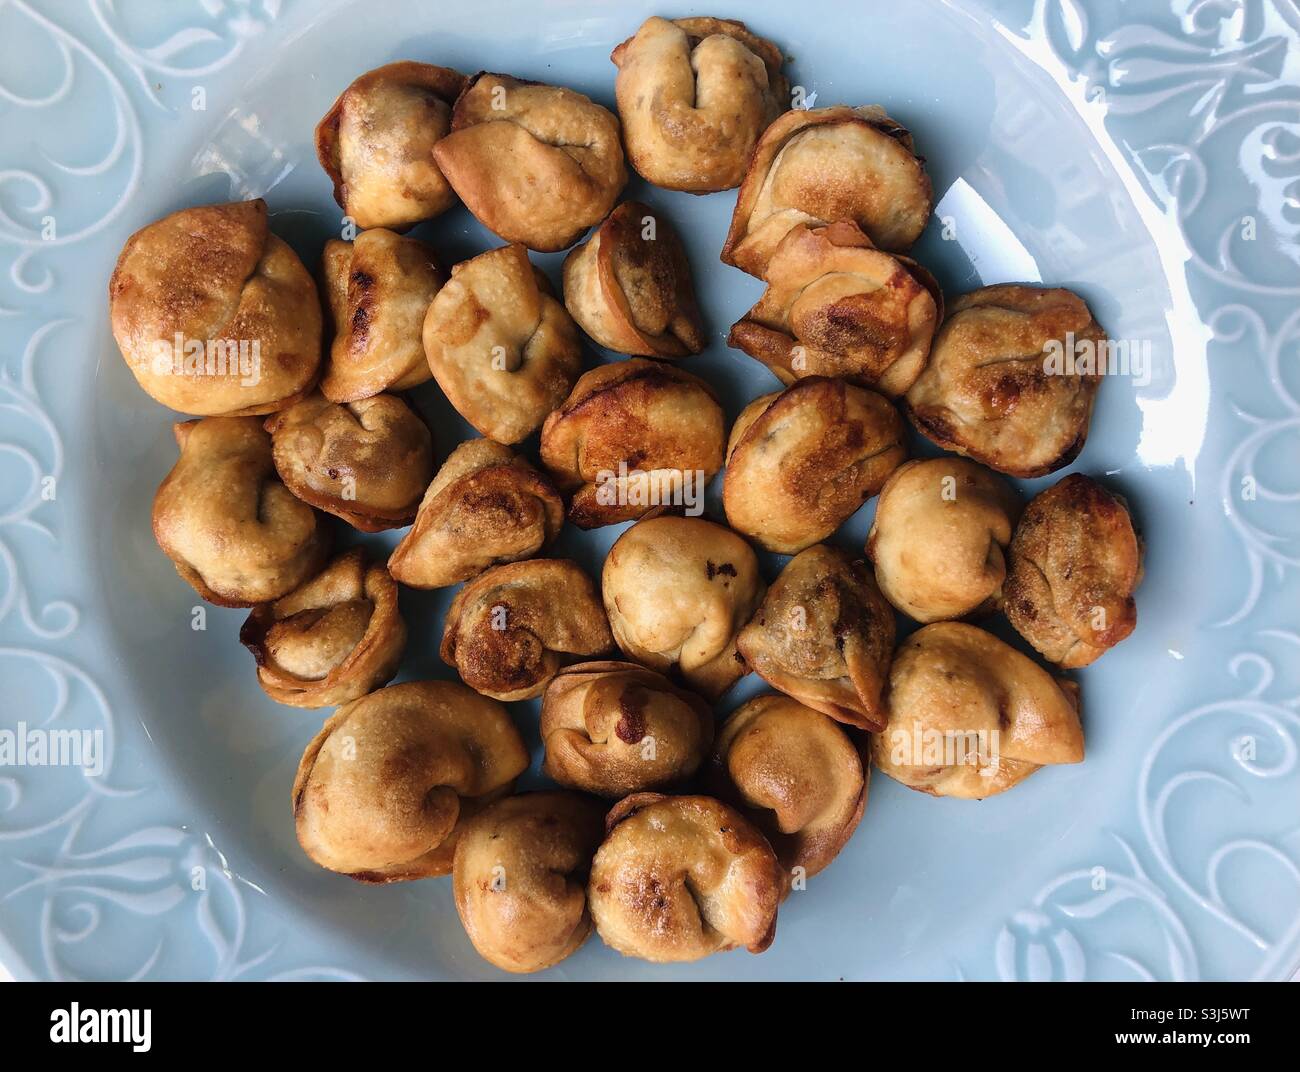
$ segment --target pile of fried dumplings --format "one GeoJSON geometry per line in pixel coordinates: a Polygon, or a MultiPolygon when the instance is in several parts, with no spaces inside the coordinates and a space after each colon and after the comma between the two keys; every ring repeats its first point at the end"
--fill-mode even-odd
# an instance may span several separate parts
{"type": "Polygon", "coordinates": [[[1074,472],[1025,503],[1008,478],[1042,477],[1070,464],[1084,447],[1102,369],[1047,370],[1043,357],[1054,344],[1107,339],[1083,299],[1066,289],[1005,283],[946,300],[932,275],[906,255],[933,214],[932,187],[910,132],[875,105],[792,108],[781,48],[735,20],[650,18],[612,52],[616,114],[569,88],[403,60],[367,72],[346,87],[315,130],[318,156],[354,238],[327,242],[317,278],[270,228],[263,200],[183,208],[129,238],[109,282],[112,332],[138,384],[160,404],[193,418],[174,425],[180,455],[152,503],[155,540],[204,601],[250,610],[240,634],[265,693],[284,706],[334,709],[303,754],[291,792],[301,850],[322,868],[371,884],[451,876],[459,918],[478,953],[507,972],[535,972],[563,961],[594,931],[618,953],[664,963],[773,943],[780,904],[835,860],[863,819],[871,768],[932,796],[979,799],[1009,790],[1042,767],[1083,761],[1079,687],[1059,672],[1088,665],[1132,632],[1143,550],[1123,497],[1074,472]],[[730,426],[713,386],[686,368],[707,343],[684,247],[666,215],[620,197],[632,169],[654,187],[697,194],[738,191],[721,261],[764,282],[762,298],[731,327],[727,343],[767,367],[782,387],[749,403],[730,426]],[[459,678],[394,684],[408,640],[399,590],[455,586],[439,653],[459,678]],[[444,271],[431,247],[404,232],[461,205],[504,242],[444,271]],[[437,464],[430,430],[402,393],[431,381],[476,432],[437,464]],[[627,522],[597,577],[546,551],[566,524],[587,529],[627,522]],[[531,758],[506,703],[538,698],[548,791],[514,792],[531,758]],[[179,340],[255,342],[260,364],[213,369],[210,357],[168,358],[179,340]],[[662,495],[723,472],[723,521],[688,515],[662,495]],[[332,545],[345,529],[406,531],[386,562],[332,545]],[[826,541],[871,498],[876,514],[861,558],[826,541]],[[715,706],[751,670],[773,689],[716,718],[715,706]],[[1042,658],[1035,660],[976,624],[999,612],[1042,658]],[[528,255],[568,249],[558,290],[528,255]],[[907,424],[945,453],[909,460],[907,424]],[[763,577],[755,547],[789,557],[774,579],[763,577]],[[586,367],[583,336],[622,358],[586,367]],[[921,625],[898,644],[898,614],[921,625]]]}

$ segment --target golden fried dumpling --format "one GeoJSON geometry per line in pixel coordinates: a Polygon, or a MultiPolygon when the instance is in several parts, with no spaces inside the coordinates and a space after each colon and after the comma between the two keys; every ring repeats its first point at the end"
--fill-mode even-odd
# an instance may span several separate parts
{"type": "Polygon", "coordinates": [[[1006,569],[1005,552],[1021,508],[1019,497],[1002,478],[965,458],[944,457],[910,461],[896,469],[881,491],[866,547],[882,592],[894,607],[919,622],[925,623],[992,611],[1001,604],[1006,569]]]}
{"type": "Polygon", "coordinates": [[[505,702],[539,697],[559,669],[579,657],[589,657],[609,652],[614,645],[606,615],[590,578],[572,561],[557,559],[534,559],[493,567],[465,585],[454,598],[447,613],[440,651],[443,661],[456,668],[465,682],[479,692],[505,702]]]}
{"type": "Polygon", "coordinates": [[[543,772],[559,784],[613,798],[648,789],[662,788],[685,780],[698,769],[713,738],[713,714],[708,704],[695,694],[676,687],[659,673],[636,664],[615,661],[581,663],[559,671],[544,693],[540,726],[545,755],[543,772]]]}
{"type": "Polygon", "coordinates": [[[544,275],[530,263],[524,246],[515,244],[488,251],[453,267],[451,278],[429,305],[423,324],[423,343],[428,365],[449,402],[482,434],[505,444],[515,444],[540,427],[547,415],[564,401],[581,372],[581,353],[577,329],[544,275]]]}
{"type": "Polygon", "coordinates": [[[1132,632],[1137,622],[1133,594],[1142,579],[1142,543],[1136,534],[1125,501],[1085,475],[1070,474],[1034,498],[1026,508],[1010,543],[1010,565],[1005,587],[1004,612],[1018,632],[1046,658],[1066,668],[1085,667],[1132,632]]]}
{"type": "Polygon", "coordinates": [[[458,839],[453,864],[453,893],[458,914],[470,940],[483,959],[508,972],[529,973],[551,967],[578,950],[592,930],[586,891],[593,854],[604,836],[602,807],[589,799],[567,792],[528,792],[497,801],[468,821],[458,839]]]}
{"type": "Polygon", "coordinates": [[[792,554],[825,539],[881,489],[890,473],[906,458],[903,423],[895,407],[879,394],[834,378],[809,377],[780,392],[758,397],[743,410],[730,431],[724,487],[724,506],[729,524],[770,551],[792,554]]]}
{"type": "Polygon", "coordinates": [[[824,869],[843,848],[859,824],[866,806],[870,768],[865,743],[860,745],[835,720],[788,697],[768,693],[748,701],[731,714],[719,728],[713,756],[714,775],[721,780],[726,797],[735,801],[765,834],[787,874],[794,878],[809,878],[824,869]]]}
{"type": "Polygon", "coordinates": [[[328,553],[328,533],[315,510],[295,496],[275,477],[271,439],[258,417],[230,417],[181,422],[173,426],[181,457],[155,493],[151,520],[156,541],[180,574],[204,599],[221,606],[248,607],[287,595],[318,572],[328,553]]]}
{"type": "Polygon", "coordinates": [[[474,216],[505,241],[521,243],[536,251],[553,252],[565,249],[608,214],[627,181],[618,118],[582,94],[566,88],[525,81],[505,75],[482,72],[469,78],[453,109],[451,133],[434,145],[433,154],[438,166],[474,216]]]}
{"type": "Polygon", "coordinates": [[[387,683],[396,673],[406,642],[406,627],[399,611],[397,586],[383,565],[367,564],[363,549],[355,548],[337,555],[320,573],[283,598],[256,606],[240,631],[240,641],[256,658],[258,682],[270,697],[280,703],[303,708],[317,708],[345,704],[387,683]]]}
{"type": "Polygon", "coordinates": [[[841,722],[868,730],[881,730],[886,720],[882,698],[895,640],[894,612],[880,592],[866,564],[833,547],[821,543],[798,553],[788,562],[769,589],[755,615],[737,636],[737,648],[749,664],[766,682],[804,704],[841,722]]]}
{"type": "Polygon", "coordinates": [[[1043,765],[1080,763],[1084,756],[1083,734],[1078,711],[1078,685],[1054,677],[1027,657],[983,629],[960,622],[939,622],[922,627],[906,639],[896,652],[890,674],[887,727],[872,740],[872,760],[886,774],[912,788],[937,796],[980,799],[1008,790],[1043,765]]]}
{"type": "Polygon", "coordinates": [[[1106,336],[1083,301],[1070,291],[1014,284],[988,286],[957,299],[934,342],[928,366],[906,394],[905,407],[917,430],[943,448],[968,456],[1000,472],[1024,478],[1043,476],[1068,464],[1083,448],[1103,368],[1094,358],[1102,353],[1106,336]],[[1072,341],[1075,353],[1065,352],[1072,341]]]}
{"type": "Polygon", "coordinates": [[[904,252],[917,240],[929,219],[933,192],[910,133],[876,106],[789,110],[766,129],[756,146],[739,192],[721,260],[763,279],[770,258],[790,229],[802,223],[814,228],[843,219],[857,224],[877,248],[894,253],[904,252]]]}
{"type": "Polygon", "coordinates": [[[736,646],[736,636],[762,600],[764,588],[755,553],[746,541],[721,525],[699,518],[665,514],[646,518],[626,530],[609,550],[602,572],[602,595],[615,641],[627,656],[662,673],[676,668],[688,686],[714,701],[749,671],[736,646]]]}
{"type": "Polygon", "coordinates": [[[725,437],[725,416],[712,389],[703,380],[672,365],[646,359],[635,358],[598,366],[583,375],[564,404],[547,417],[541,435],[540,458],[562,491],[573,493],[567,517],[584,530],[639,518],[656,506],[692,504],[701,500],[705,485],[722,466],[725,437]]]}
{"type": "Polygon", "coordinates": [[[558,534],[564,521],[564,503],[550,481],[508,448],[492,440],[483,438],[464,441],[450,454],[425,493],[413,526],[393,551],[388,564],[393,577],[406,586],[428,589],[448,586],[473,577],[492,566],[529,558],[543,550],[558,534]]]}
{"type": "Polygon", "coordinates": [[[617,68],[616,95],[628,156],[635,170],[650,183],[664,188],[700,193],[730,189],[739,186],[759,135],[787,106],[790,88],[780,69],[785,59],[776,45],[751,33],[743,22],[706,17],[669,20],[652,16],[610,55],[617,68]]]}
{"type": "Polygon", "coordinates": [[[109,283],[109,310],[112,330],[119,349],[141,388],[159,403],[183,413],[205,416],[238,416],[270,413],[294,403],[317,381],[321,355],[321,310],[315,282],[292,249],[269,230],[266,202],[258,200],[184,208],[133,233],[124,246],[109,283]]]}
{"type": "Polygon", "coordinates": [[[447,279],[427,244],[380,228],[359,234],[354,241],[328,240],[323,255],[323,276],[335,333],[320,391],[331,401],[344,402],[370,397],[384,390],[405,390],[428,381],[431,375],[422,344],[422,325],[430,302],[447,279]]]}
{"type": "Polygon", "coordinates": [[[656,962],[690,962],[714,953],[742,947],[755,954],[764,951],[774,939],[778,908],[784,889],[784,877],[773,850],[759,831],[731,807],[709,797],[641,793],[626,797],[611,810],[605,822],[608,832],[593,861],[587,900],[597,931],[606,944],[622,954],[656,962]]]}
{"type": "Polygon", "coordinates": [[[563,263],[564,304],[579,326],[600,345],[624,354],[671,359],[701,352],[706,342],[697,306],[685,251],[676,232],[667,220],[640,202],[625,202],[612,212],[586,242],[570,252],[563,263]]]}
{"type": "Polygon", "coordinates": [[[453,105],[465,82],[464,76],[451,69],[412,61],[397,61],[369,71],[355,80],[341,95],[315,129],[317,157],[334,184],[334,199],[359,228],[381,227],[402,229],[451,209],[458,199],[432,157],[434,146],[450,131],[453,105]]]}
{"type": "Polygon", "coordinates": [[[369,694],[340,707],[309,744],[299,764],[292,792],[297,837],[306,855],[322,867],[365,882],[384,883],[450,874],[457,840],[466,821],[490,803],[508,794],[530,760],[524,742],[503,706],[454,681],[421,681],[397,684],[369,694]]]}
{"type": "Polygon", "coordinates": [[[374,532],[410,524],[433,471],[432,438],[426,425],[404,400],[385,393],[347,404],[335,404],[316,394],[266,419],[265,427],[272,437],[274,463],[279,476],[296,496],[315,507],[338,516],[360,531],[374,532]]]}
{"type": "Polygon", "coordinates": [[[766,269],[767,289],[760,301],[731,329],[727,343],[763,363],[786,385],[808,376],[842,377],[895,398],[905,393],[924,368],[934,333],[941,318],[942,298],[933,276],[909,258],[877,250],[854,223],[842,220],[823,227],[794,226],[777,247],[766,269]]]}

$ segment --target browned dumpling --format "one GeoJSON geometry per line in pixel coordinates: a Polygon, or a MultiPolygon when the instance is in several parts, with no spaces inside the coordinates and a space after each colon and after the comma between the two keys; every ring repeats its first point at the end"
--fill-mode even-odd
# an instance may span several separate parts
{"type": "Polygon", "coordinates": [[[734,809],[710,797],[641,793],[628,796],[613,808],[606,819],[607,835],[594,858],[588,889],[588,903],[598,933],[605,943],[620,953],[655,962],[687,962],[742,946],[754,954],[766,950],[773,940],[785,880],[779,864],[764,836],[734,809]]]}
{"type": "Polygon", "coordinates": [[[564,503],[551,482],[510,449],[487,438],[464,441],[449,456],[426,491],[413,526],[390,555],[388,566],[395,580],[414,588],[438,588],[464,581],[495,565],[529,558],[543,550],[558,535],[564,520],[564,503]]]}
{"type": "Polygon", "coordinates": [[[181,456],[155,494],[152,512],[153,531],[158,544],[174,564],[179,574],[205,599],[220,606],[247,607],[286,596],[319,571],[328,553],[328,533],[316,512],[290,492],[275,476],[271,440],[258,417],[232,417],[183,422],[173,426],[181,456]]]}
{"type": "Polygon", "coordinates": [[[778,393],[761,396],[744,409],[731,429],[724,486],[724,506],[729,525],[771,551],[793,554],[828,537],[882,487],[891,472],[906,458],[903,423],[895,407],[879,394],[837,379],[809,377],[778,393]]]}
{"type": "Polygon", "coordinates": [[[406,642],[406,627],[399,611],[397,586],[383,565],[367,564],[363,550],[356,547],[337,556],[320,573],[283,598],[256,606],[240,631],[240,641],[256,658],[258,682],[270,697],[280,703],[303,708],[317,708],[344,704],[386,684],[396,673],[406,642]]]}
{"type": "Polygon", "coordinates": [[[574,90],[483,72],[469,78],[454,107],[451,133],[433,146],[434,159],[459,196],[477,219],[507,242],[519,242],[536,251],[553,252],[566,248],[610,212],[627,179],[617,117],[574,90]]]}
{"type": "Polygon", "coordinates": [[[460,414],[484,436],[512,445],[534,432],[569,393],[581,371],[581,352],[576,327],[543,274],[531,264],[523,245],[513,245],[491,250],[453,267],[451,278],[429,305],[423,324],[423,343],[428,365],[445,395],[460,414]]]}
{"type": "Polygon", "coordinates": [[[624,532],[609,550],[602,573],[602,593],[611,628],[620,649],[633,660],[660,671],[678,670],[688,686],[714,701],[749,670],[736,645],[736,635],[753,614],[763,597],[764,587],[754,549],[729,529],[701,518],[665,514],[644,519],[624,532]]]}
{"type": "Polygon", "coordinates": [[[701,352],[706,342],[696,303],[688,262],[680,239],[667,220],[640,202],[626,202],[615,209],[585,243],[568,254],[563,271],[565,305],[577,323],[599,344],[621,353],[671,359],[701,352]]]}
{"type": "Polygon", "coordinates": [[[385,394],[346,404],[335,404],[316,394],[266,420],[265,427],[272,437],[274,465],[281,479],[297,497],[344,520],[361,531],[374,532],[410,524],[433,471],[432,440],[425,422],[399,397],[385,394]]]}
{"type": "Polygon", "coordinates": [[[655,506],[682,505],[701,500],[705,485],[722,466],[726,419],[713,391],[702,379],[666,363],[636,358],[599,366],[582,375],[565,403],[546,418],[541,437],[541,460],[562,491],[572,493],[568,517],[576,525],[587,529],[640,518],[655,506]]]}
{"type": "Polygon", "coordinates": [[[568,792],[530,792],[498,800],[468,822],[458,839],[453,864],[453,892],[459,917],[474,947],[484,959],[504,970],[517,973],[533,973],[559,963],[579,948],[593,929],[585,894],[593,854],[603,838],[603,813],[598,803],[568,792]]]}
{"type": "Polygon", "coordinates": [[[892,609],[881,594],[866,564],[829,545],[815,545],[792,557],[769,589],[757,612],[736,638],[739,652],[768,684],[838,721],[867,730],[883,729],[886,718],[882,697],[895,640],[895,623],[892,609]]]}
{"type": "Polygon", "coordinates": [[[452,107],[464,84],[464,76],[451,69],[412,61],[397,61],[369,71],[354,81],[341,95],[315,129],[317,157],[334,184],[334,199],[359,228],[381,227],[402,229],[452,208],[457,198],[433,158],[433,148],[451,129],[452,107]]]}
{"type": "Polygon", "coordinates": [[[789,110],[768,127],[757,144],[740,190],[721,260],[762,279],[770,258],[790,229],[802,223],[814,228],[840,220],[854,221],[879,249],[894,253],[904,252],[917,240],[928,221],[932,206],[932,189],[921,158],[915,154],[912,135],[877,106],[789,110]]]}
{"type": "Polygon", "coordinates": [[[113,337],[140,387],[160,404],[183,413],[204,416],[238,416],[270,413],[294,403],[313,387],[318,377],[321,353],[321,311],[315,283],[293,250],[269,230],[266,202],[260,199],[182,209],[135,232],[124,245],[109,283],[109,310],[113,337]]]}
{"type": "Polygon", "coordinates": [[[923,623],[989,612],[1001,605],[1006,568],[1005,552],[1021,508],[1019,497],[1002,478],[978,465],[962,458],[945,457],[911,461],[897,468],[882,488],[866,547],[882,592],[898,610],[923,623]]]}
{"type": "Polygon", "coordinates": [[[609,625],[592,580],[569,560],[534,559],[493,567],[465,585],[456,595],[447,613],[440,651],[443,661],[456,668],[465,682],[479,692],[505,702],[539,697],[559,669],[576,658],[604,654],[614,647],[609,625]]]}
{"type": "Polygon", "coordinates": [[[1045,475],[1070,463],[1083,448],[1102,371],[1098,363],[1084,360],[1086,350],[1099,355],[1106,336],[1083,301],[1069,290],[1009,284],[981,288],[956,300],[933,345],[929,365],[906,394],[906,410],[919,431],[940,446],[972,458],[1000,472],[1025,478],[1045,475]],[[1055,352],[1066,355],[1060,370],[1051,367],[1055,352]],[[1076,354],[1065,354],[1065,349],[1072,341],[1076,354]]]}
{"type": "Polygon", "coordinates": [[[418,681],[389,686],[341,706],[309,744],[299,764],[292,793],[297,838],[305,853],[321,867],[373,884],[433,877],[450,873],[457,840],[467,820],[494,801],[510,793],[516,778],[528,767],[528,751],[504,707],[455,681],[418,681]]]}
{"type": "Polygon", "coordinates": [[[354,242],[328,240],[322,257],[325,287],[334,327],[334,337],[320,389],[331,401],[344,402],[370,397],[384,390],[405,390],[428,381],[431,375],[422,344],[422,325],[430,302],[447,279],[427,244],[380,228],[359,234],[354,242]]]}
{"type": "Polygon", "coordinates": [[[767,289],[760,301],[731,330],[727,343],[763,363],[786,385],[808,376],[842,377],[895,398],[905,393],[923,370],[942,311],[942,298],[933,276],[909,258],[877,250],[853,222],[839,221],[824,227],[795,226],[786,234],[767,265],[767,289]]]}
{"type": "Polygon", "coordinates": [[[740,806],[766,836],[787,874],[794,880],[810,877],[827,867],[855,832],[866,807],[870,767],[865,744],[857,744],[836,721],[786,696],[769,694],[756,697],[735,710],[720,726],[713,756],[715,775],[722,784],[721,792],[740,806]]]}
{"type": "Polygon", "coordinates": [[[925,626],[909,636],[896,652],[891,669],[887,728],[872,738],[872,758],[884,773],[912,788],[937,796],[981,799],[1010,789],[1043,765],[1080,763],[1085,753],[1078,711],[1078,689],[1074,683],[1053,677],[1033,661],[984,630],[960,622],[940,622],[925,626]]]}
{"type": "Polygon", "coordinates": [[[606,661],[577,664],[559,671],[544,694],[540,726],[545,753],[543,772],[561,785],[615,798],[643,790],[667,787],[691,777],[703,761],[713,737],[713,714],[708,704],[695,694],[676,687],[657,672],[630,662],[606,661]]]}
{"type": "Polygon", "coordinates": [[[652,16],[610,55],[617,68],[616,95],[628,156],[635,170],[650,183],[665,188],[700,193],[730,189],[739,186],[759,134],[788,106],[789,85],[780,71],[784,58],[778,46],[751,33],[743,22],[706,17],[669,20],[652,16]]]}
{"type": "Polygon", "coordinates": [[[1136,608],[1133,594],[1142,579],[1143,546],[1135,532],[1125,501],[1085,475],[1070,474],[1034,498],[1025,509],[1010,545],[1010,567],[1006,582],[1004,610],[1013,627],[1045,657],[1067,669],[1086,666],[1129,635],[1136,626],[1136,608]]]}

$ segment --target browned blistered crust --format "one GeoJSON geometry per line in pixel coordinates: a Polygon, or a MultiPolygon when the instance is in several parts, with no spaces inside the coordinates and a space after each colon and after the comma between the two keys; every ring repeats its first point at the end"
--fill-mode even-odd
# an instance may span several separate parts
{"type": "Polygon", "coordinates": [[[788,104],[790,86],[780,69],[784,59],[778,46],[750,32],[743,22],[705,17],[671,20],[651,16],[632,36],[614,49],[610,59],[619,69],[614,88],[629,159],[636,171],[651,184],[700,194],[739,186],[758,137],[788,104]]]}
{"type": "Polygon", "coordinates": [[[1025,478],[1043,476],[1069,464],[1083,448],[1102,371],[1078,365],[1072,370],[1049,371],[1050,346],[1074,340],[1075,346],[1099,353],[1106,336],[1085,303],[1069,290],[1000,283],[957,298],[932,347],[929,365],[905,395],[905,409],[917,430],[942,447],[970,457],[1002,473],[1025,478]]]}
{"type": "Polygon", "coordinates": [[[1004,612],[1018,632],[1047,658],[1067,669],[1088,665],[1131,633],[1136,625],[1136,606],[1133,594],[1142,579],[1143,546],[1134,528],[1125,502],[1088,477],[1075,472],[1038,495],[1027,505],[1010,545],[1010,567],[1005,588],[1004,612]]]}
{"type": "Polygon", "coordinates": [[[758,610],[736,639],[739,652],[766,682],[805,705],[840,722],[866,730],[880,730],[886,722],[883,695],[895,640],[894,612],[878,588],[868,566],[839,549],[821,543],[799,553],[790,560],[773,583],[758,610]]]}
{"type": "Polygon", "coordinates": [[[494,801],[510,794],[516,778],[528,767],[528,751],[504,706],[455,681],[416,681],[390,686],[341,706],[309,744],[298,766],[291,795],[297,837],[305,853],[320,866],[367,883],[388,883],[450,874],[456,844],[466,821],[494,801]]]}
{"type": "Polygon", "coordinates": [[[264,426],[271,435],[274,465],[285,485],[301,500],[339,517],[361,531],[374,532],[409,525],[416,517],[416,508],[433,475],[432,438],[422,419],[398,396],[383,394],[347,404],[334,404],[315,394],[267,419],[264,426]]]}
{"type": "Polygon", "coordinates": [[[152,511],[153,535],[178,572],[205,599],[220,606],[247,607],[286,595],[319,571],[328,553],[329,537],[319,515],[275,478],[271,439],[258,417],[213,417],[173,425],[181,456],[155,494],[152,511]]]}
{"type": "Polygon", "coordinates": [[[366,72],[345,89],[315,129],[317,158],[332,181],[335,201],[360,229],[383,227],[401,230],[442,213],[454,205],[458,199],[432,158],[433,146],[450,131],[452,107],[464,84],[464,76],[451,69],[413,61],[397,61],[366,72]]]}
{"type": "Polygon", "coordinates": [[[539,697],[561,667],[579,658],[605,654],[614,647],[607,618],[592,581],[572,561],[557,559],[534,559],[493,567],[466,584],[455,596],[447,613],[440,651],[443,661],[456,668],[465,682],[477,691],[505,702],[539,697]]]}
{"type": "Polygon", "coordinates": [[[665,218],[640,202],[627,202],[616,208],[585,243],[568,254],[563,269],[565,305],[575,320],[598,344],[624,354],[673,359],[701,352],[706,342],[696,303],[688,262],[679,237],[665,218]]]}
{"type": "Polygon", "coordinates": [[[320,573],[283,598],[256,606],[240,630],[240,641],[255,657],[259,684],[274,701],[296,707],[315,708],[344,704],[386,684],[396,674],[408,634],[398,608],[398,587],[382,565],[368,564],[361,547],[338,554],[320,573]]]}
{"type": "Polygon", "coordinates": [[[743,947],[754,953],[763,952],[773,941],[784,881],[780,866],[765,837],[736,810],[710,797],[637,793],[624,798],[606,817],[607,835],[594,858],[587,896],[597,931],[607,944],[622,954],[657,962],[695,961],[712,953],[743,947]]]}

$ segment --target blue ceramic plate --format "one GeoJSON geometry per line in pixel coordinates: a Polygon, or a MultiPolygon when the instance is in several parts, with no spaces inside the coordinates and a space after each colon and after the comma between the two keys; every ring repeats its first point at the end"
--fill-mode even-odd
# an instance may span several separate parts
{"type": "MultiPolygon", "coordinates": [[[[313,125],[357,73],[401,57],[564,84],[613,105],[611,49],[651,13],[737,16],[785,48],[793,81],[816,103],[880,103],[914,132],[937,191],[936,218],[914,252],[951,294],[1007,279],[1067,285],[1083,294],[1112,336],[1150,349],[1150,374],[1108,377],[1079,469],[1128,495],[1149,552],[1135,635],[1082,673],[1088,761],[1039,773],[1011,793],[980,803],[931,799],[878,776],[862,826],[835,864],[787,902],[770,952],[721,954],[691,966],[657,967],[619,957],[595,940],[544,977],[594,979],[1112,979],[1285,978],[1300,955],[1300,310],[1300,10],[1294,0],[918,0],[906,4],[720,0],[709,5],[533,0],[455,4],[250,0],[6,2],[0,15],[0,728],[102,730],[102,768],[0,766],[0,959],[20,978],[496,978],[462,934],[445,879],[371,889],[315,868],[296,846],[288,802],[293,770],[322,715],[275,705],[261,693],[237,636],[244,612],[208,608],[204,630],[193,628],[196,599],[152,541],[150,499],[175,457],[168,414],[136,388],[107,331],[106,282],[121,242],[140,225],[182,206],[265,195],[277,230],[311,265],[340,218],[312,149],[313,125]]],[[[664,212],[685,236],[712,342],[689,366],[720,389],[730,416],[776,381],[723,340],[761,286],[717,260],[735,195],[688,196],[632,183],[627,192],[664,212]]],[[[448,677],[435,647],[449,593],[402,593],[413,636],[401,677],[448,677]]],[[[464,209],[420,229],[450,264],[498,243],[464,209]]],[[[443,455],[470,431],[430,387],[415,393],[443,455]]],[[[594,573],[617,530],[568,531],[558,547],[594,573]]],[[[868,504],[835,538],[859,549],[871,518],[868,504]]],[[[726,710],[760,689],[751,675],[723,702],[726,710]]],[[[536,704],[513,712],[536,746],[536,704]]],[[[536,258],[555,277],[559,257],[536,258]]]]}

